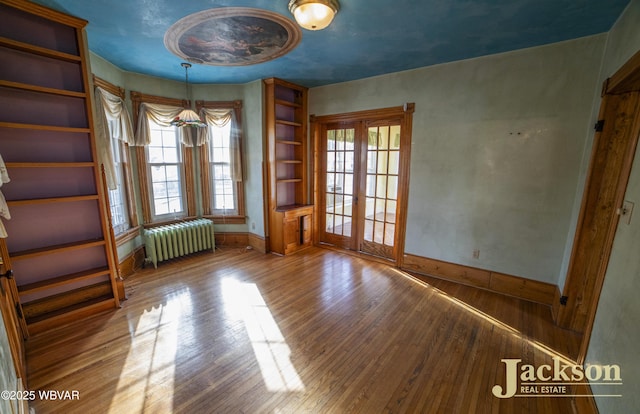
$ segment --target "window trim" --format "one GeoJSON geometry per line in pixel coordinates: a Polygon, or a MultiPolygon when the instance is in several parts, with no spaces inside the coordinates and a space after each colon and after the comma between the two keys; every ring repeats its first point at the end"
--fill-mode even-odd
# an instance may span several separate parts
{"type": "MultiPolygon", "coordinates": [[[[199,166],[200,170],[202,199],[203,216],[213,220],[215,224],[246,224],[246,216],[244,190],[244,181],[236,181],[237,214],[231,215],[214,215],[211,203],[211,175],[209,169],[210,161],[208,143],[206,148],[200,148],[199,155],[199,166]]],[[[215,109],[232,109],[234,112],[234,116],[239,127],[239,150],[241,154],[241,162],[244,166],[242,142],[243,138],[242,109],[242,100],[228,101],[205,101],[199,100],[195,102],[198,113],[202,108],[215,109]]]]}
{"type": "MultiPolygon", "coordinates": [[[[136,147],[136,158],[137,162],[143,219],[145,225],[163,222],[159,220],[154,221],[152,214],[149,185],[150,179],[148,172],[146,149],[143,145],[136,147]]],[[[193,158],[193,148],[181,145],[182,168],[182,172],[184,180],[184,189],[186,209],[184,219],[196,216],[195,184],[193,158]]],[[[151,103],[168,105],[185,108],[190,106],[189,101],[180,99],[162,97],[158,96],[145,94],[131,90],[130,97],[132,102],[133,116],[133,122],[137,127],[140,107],[141,103],[151,103]]]]}
{"type": "MultiPolygon", "coordinates": [[[[138,217],[135,198],[133,180],[133,174],[129,146],[126,142],[121,142],[121,162],[123,170],[123,183],[126,200],[129,223],[129,228],[115,235],[116,247],[130,240],[132,234],[138,235],[140,226],[138,221],[138,217]]],[[[114,95],[119,97],[124,101],[126,96],[126,92],[124,88],[117,86],[98,77],[94,74],[92,75],[94,87],[99,87],[114,95]]],[[[110,215],[110,205],[108,211],[110,215]]],[[[108,191],[106,196],[108,199],[108,191]]]]}

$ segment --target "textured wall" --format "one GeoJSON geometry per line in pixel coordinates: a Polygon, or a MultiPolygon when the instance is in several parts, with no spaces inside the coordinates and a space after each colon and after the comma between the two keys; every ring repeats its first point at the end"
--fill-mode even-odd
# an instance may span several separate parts
{"type": "Polygon", "coordinates": [[[322,115],[399,105],[415,101],[406,253],[497,271],[557,284],[567,237],[585,140],[606,35],[598,35],[566,42],[403,72],[362,80],[310,89],[310,114],[322,115]],[[480,249],[480,259],[473,259],[474,249],[480,249]]]}

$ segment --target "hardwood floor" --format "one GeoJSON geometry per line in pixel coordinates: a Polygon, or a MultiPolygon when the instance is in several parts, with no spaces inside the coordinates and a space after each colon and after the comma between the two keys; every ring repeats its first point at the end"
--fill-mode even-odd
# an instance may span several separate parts
{"type": "Polygon", "coordinates": [[[552,364],[553,348],[566,356],[579,347],[579,337],[552,325],[550,308],[435,279],[416,279],[391,267],[320,248],[313,248],[283,258],[240,249],[225,249],[162,263],[157,270],[144,269],[127,280],[128,299],[118,311],[92,317],[27,340],[29,390],[78,391],[79,400],[38,400],[31,402],[37,413],[341,413],[353,412],[442,413],[572,413],[572,399],[521,397],[502,399],[492,396],[492,386],[505,383],[503,358],[519,358],[523,364],[552,364]]]}

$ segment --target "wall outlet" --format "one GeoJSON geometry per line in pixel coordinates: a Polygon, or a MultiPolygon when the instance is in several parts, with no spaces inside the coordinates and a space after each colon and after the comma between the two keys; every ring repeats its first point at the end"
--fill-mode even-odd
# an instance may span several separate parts
{"type": "Polygon", "coordinates": [[[479,259],[480,254],[480,250],[478,249],[474,249],[473,252],[473,258],[475,259],[479,259]]]}
{"type": "Polygon", "coordinates": [[[252,222],[251,225],[252,230],[255,230],[256,228],[255,222],[252,222]]]}

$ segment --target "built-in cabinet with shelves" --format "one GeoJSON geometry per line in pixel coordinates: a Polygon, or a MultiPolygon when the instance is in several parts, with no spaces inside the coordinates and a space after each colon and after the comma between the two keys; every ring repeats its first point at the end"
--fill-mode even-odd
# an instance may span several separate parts
{"type": "Polygon", "coordinates": [[[313,206],[308,203],[308,194],[307,111],[307,88],[276,78],[264,79],[265,89],[266,138],[268,172],[268,235],[270,251],[281,254],[289,254],[311,245],[312,241],[312,218],[313,206]]]}
{"type": "Polygon", "coordinates": [[[4,221],[8,235],[6,243],[25,321],[31,334],[88,314],[120,306],[115,275],[115,255],[110,242],[104,191],[96,157],[95,143],[92,129],[91,106],[84,40],[85,21],[25,1],[0,0],[0,134],[0,150],[11,181],[1,187],[12,218],[4,221]]]}

